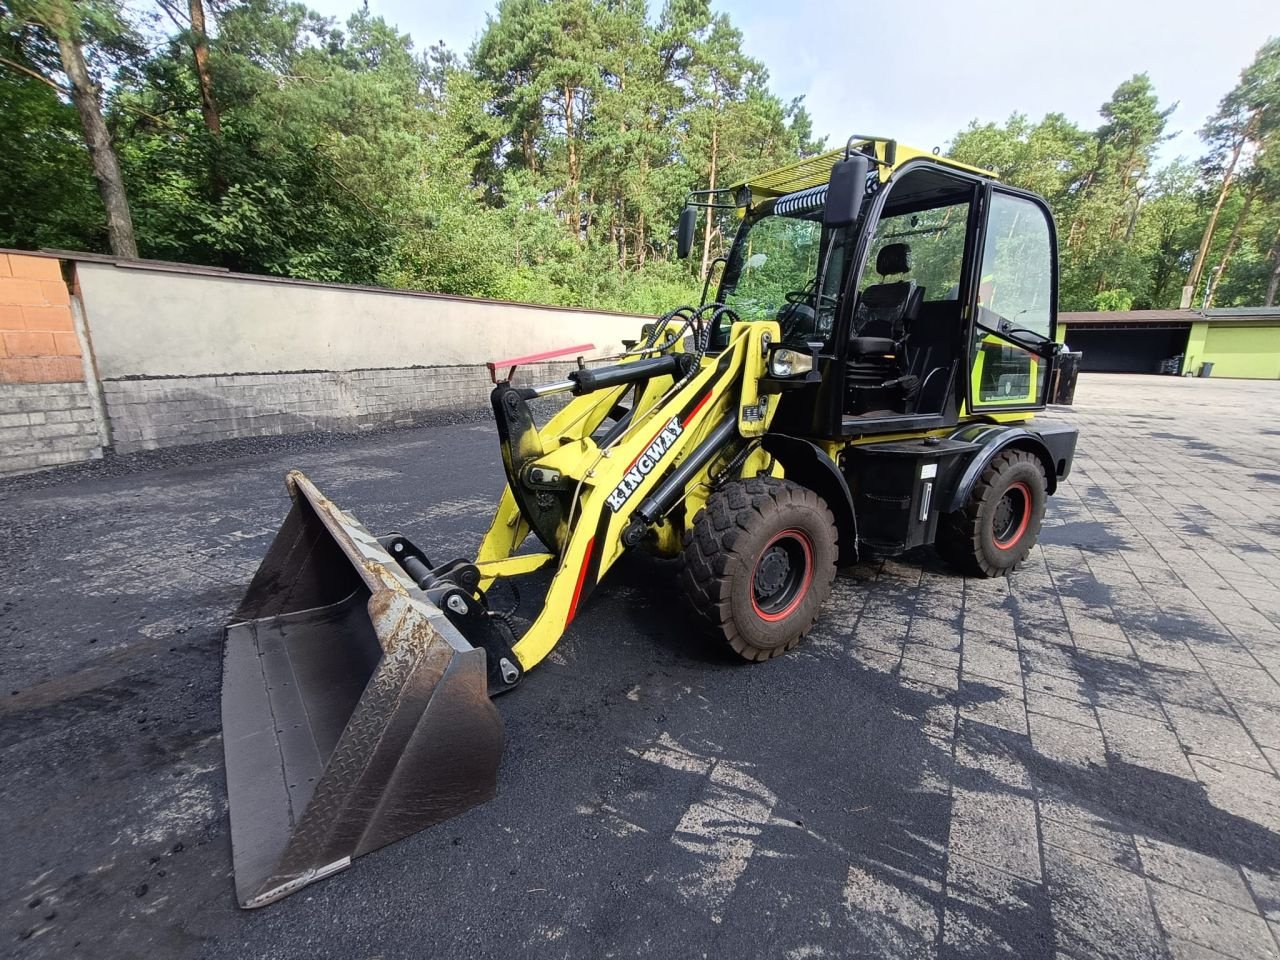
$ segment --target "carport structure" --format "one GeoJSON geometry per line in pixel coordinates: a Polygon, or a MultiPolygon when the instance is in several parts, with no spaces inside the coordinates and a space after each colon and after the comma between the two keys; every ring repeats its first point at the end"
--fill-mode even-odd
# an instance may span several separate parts
{"type": "Polygon", "coordinates": [[[1163,362],[1180,356],[1179,373],[1199,373],[1203,364],[1212,364],[1213,377],[1260,379],[1280,379],[1280,307],[1212,309],[1203,314],[1192,310],[1150,310],[1060,313],[1061,334],[1071,349],[1082,352],[1082,371],[1126,373],[1159,373],[1163,362]]]}

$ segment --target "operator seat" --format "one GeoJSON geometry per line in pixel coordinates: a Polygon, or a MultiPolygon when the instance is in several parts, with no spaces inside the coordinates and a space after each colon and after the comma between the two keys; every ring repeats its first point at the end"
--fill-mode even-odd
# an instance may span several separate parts
{"type": "Polygon", "coordinates": [[[852,352],[864,354],[893,351],[881,349],[884,343],[860,343],[865,340],[889,340],[895,345],[907,335],[910,320],[918,314],[924,291],[912,280],[885,281],[886,277],[909,273],[911,266],[911,249],[907,243],[891,243],[881,248],[876,259],[876,270],[883,282],[867,287],[860,297],[851,344],[852,352]]]}
{"type": "Polygon", "coordinates": [[[847,410],[855,416],[869,416],[893,413],[906,413],[919,387],[920,379],[905,370],[904,356],[912,322],[919,313],[925,291],[912,280],[885,281],[887,277],[905,274],[911,270],[911,250],[907,243],[891,243],[881,248],[876,259],[876,270],[883,282],[867,287],[860,296],[849,345],[849,357],[846,368],[847,410]]]}

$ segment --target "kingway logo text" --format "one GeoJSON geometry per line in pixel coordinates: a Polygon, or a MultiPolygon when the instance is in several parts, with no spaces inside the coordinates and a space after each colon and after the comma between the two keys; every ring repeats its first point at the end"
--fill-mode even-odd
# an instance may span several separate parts
{"type": "Polygon", "coordinates": [[[683,429],[677,417],[672,417],[641,455],[634,462],[615,489],[607,496],[607,502],[615,513],[619,512],[646,476],[651,473],[682,433],[683,429]]]}

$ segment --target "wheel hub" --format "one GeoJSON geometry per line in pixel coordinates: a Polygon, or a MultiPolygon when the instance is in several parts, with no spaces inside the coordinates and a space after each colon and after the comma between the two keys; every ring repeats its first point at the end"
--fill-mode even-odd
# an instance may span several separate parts
{"type": "Polygon", "coordinates": [[[785,581],[790,569],[790,562],[786,552],[782,547],[775,545],[763,555],[757,567],[755,581],[757,596],[763,599],[771,596],[777,592],[785,581]]]}
{"type": "Polygon", "coordinates": [[[767,620],[780,620],[792,613],[806,592],[812,576],[812,547],[806,533],[790,528],[778,534],[765,546],[756,563],[752,578],[752,601],[757,613],[767,620]]]}
{"type": "Polygon", "coordinates": [[[992,534],[996,547],[1003,550],[1010,549],[1020,540],[1027,527],[1031,509],[1031,500],[1030,493],[1025,483],[1019,481],[1011,484],[997,503],[992,515],[992,534]]]}

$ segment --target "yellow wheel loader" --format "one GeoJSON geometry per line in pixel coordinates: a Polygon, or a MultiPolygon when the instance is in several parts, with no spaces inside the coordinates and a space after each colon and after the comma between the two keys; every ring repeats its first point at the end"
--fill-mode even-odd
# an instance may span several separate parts
{"type": "Polygon", "coordinates": [[[439,563],[398,533],[375,537],[295,471],[286,479],[294,504],[226,633],[223,720],[237,894],[243,907],[262,906],[348,865],[352,859],[491,798],[504,736],[491,697],[511,690],[550,652],[624,551],[640,548],[678,561],[678,579],[703,625],[747,661],[766,660],[796,645],[817,620],[839,566],[866,555],[893,555],[930,543],[965,575],[998,577],[1014,568],[1033,549],[1048,496],[1070,469],[1077,433],[1063,424],[1031,424],[1055,376],[1057,279],[1054,222],[1041,198],[1003,185],[988,173],[876,137],[855,136],[842,148],[786,166],[729,189],[692,193],[676,229],[678,254],[688,255],[699,214],[740,221],[713,301],[677,308],[649,325],[615,362],[579,367],[560,382],[529,386],[498,381],[491,397],[507,484],[476,558],[439,563]],[[524,626],[492,599],[495,583],[534,576],[549,584],[533,621],[524,626]],[[529,401],[557,393],[570,400],[539,428],[529,401]]]}

